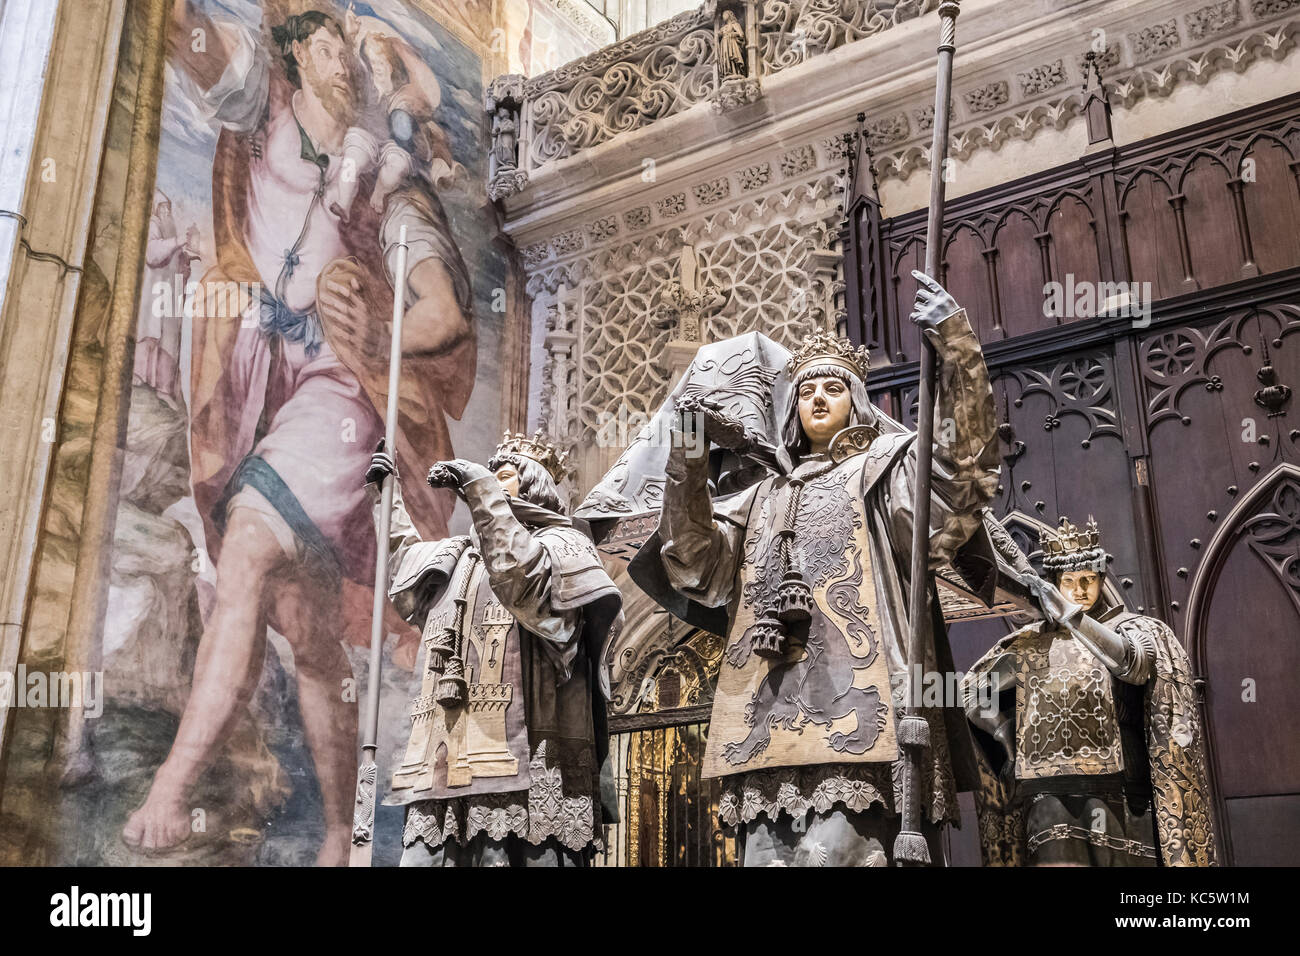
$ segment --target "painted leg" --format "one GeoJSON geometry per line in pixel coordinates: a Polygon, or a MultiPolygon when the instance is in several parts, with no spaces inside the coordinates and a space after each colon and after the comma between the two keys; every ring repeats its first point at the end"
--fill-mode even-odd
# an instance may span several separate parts
{"type": "Polygon", "coordinates": [[[130,816],[122,834],[126,844],[148,850],[164,850],[183,842],[190,834],[189,792],[198,777],[211,762],[239,709],[247,705],[257,683],[265,653],[266,621],[262,598],[264,583],[285,557],[280,545],[261,517],[246,509],[234,509],[230,517],[217,570],[216,606],[199,644],[192,688],[171,752],[157,772],[144,804],[130,816]]]}
{"type": "Polygon", "coordinates": [[[319,866],[347,866],[350,848],[358,755],[358,708],[355,700],[345,700],[345,683],[354,677],[342,645],[340,588],[337,579],[301,565],[273,586],[271,624],[285,636],[293,649],[304,730],[322,794],[326,835],[316,861],[319,866]]]}

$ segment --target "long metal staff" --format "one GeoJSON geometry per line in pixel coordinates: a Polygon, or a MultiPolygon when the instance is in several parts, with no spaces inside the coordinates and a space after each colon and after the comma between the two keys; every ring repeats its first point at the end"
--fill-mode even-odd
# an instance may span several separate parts
{"type": "MultiPolygon", "coordinates": [[[[925,660],[926,638],[930,633],[930,605],[929,540],[931,501],[931,479],[936,358],[933,346],[922,334],[916,448],[916,485],[913,503],[913,529],[910,577],[909,614],[910,627],[905,715],[899,723],[898,736],[906,757],[901,828],[894,845],[895,864],[925,865],[931,862],[928,845],[921,831],[921,800],[922,762],[929,747],[929,725],[920,712],[920,675],[916,672],[925,660]]],[[[925,273],[935,279],[939,272],[945,192],[944,174],[948,147],[952,68],[955,45],[955,23],[960,4],[952,0],[940,4],[941,36],[939,46],[931,160],[931,192],[926,236],[925,273]]]]}
{"type": "MultiPolygon", "coordinates": [[[[367,867],[371,866],[377,778],[376,760],[384,631],[384,616],[388,586],[388,548],[395,477],[390,474],[383,481],[379,519],[365,720],[361,757],[358,770],[352,841],[349,866],[367,867]]],[[[388,392],[385,422],[385,447],[396,459],[396,433],[407,260],[406,227],[404,223],[400,229],[394,285],[388,392]]]]}

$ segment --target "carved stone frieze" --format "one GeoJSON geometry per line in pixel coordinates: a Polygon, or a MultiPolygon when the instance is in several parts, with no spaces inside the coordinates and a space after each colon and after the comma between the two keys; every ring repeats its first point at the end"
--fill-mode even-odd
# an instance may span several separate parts
{"type": "Polygon", "coordinates": [[[967,109],[974,114],[991,112],[1009,101],[1009,90],[1008,83],[1004,81],[997,81],[962,92],[962,97],[967,109]]]}
{"type": "MultiPolygon", "coordinates": [[[[899,112],[880,119],[869,121],[865,124],[864,129],[868,144],[873,149],[882,148],[906,140],[912,131],[906,112],[899,112]]],[[[848,144],[848,148],[852,148],[852,144],[848,144]]]]}
{"type": "Polygon", "coordinates": [[[1194,11],[1186,16],[1186,24],[1189,37],[1193,40],[1200,40],[1206,37],[1223,32],[1237,25],[1240,20],[1239,0],[1222,0],[1194,11]]]}
{"type": "Polygon", "coordinates": [[[649,206],[640,206],[629,210],[624,213],[624,221],[629,230],[635,231],[646,228],[650,225],[651,215],[649,206]]]}
{"type": "Polygon", "coordinates": [[[757,164],[745,167],[738,171],[737,175],[741,190],[746,192],[766,186],[771,181],[771,164],[767,162],[757,164]]]}
{"type": "Polygon", "coordinates": [[[1016,78],[1022,95],[1026,97],[1034,97],[1064,84],[1067,80],[1063,60],[1059,58],[1052,63],[1041,65],[1017,74],[1016,78]]]}
{"type": "Polygon", "coordinates": [[[729,179],[724,175],[705,182],[697,184],[691,189],[697,203],[702,206],[711,205],[729,197],[731,190],[729,179]]]}
{"type": "Polygon", "coordinates": [[[550,247],[549,242],[542,241],[528,245],[523,250],[524,263],[527,268],[534,268],[542,264],[550,255],[550,247]]]}
{"type": "Polygon", "coordinates": [[[853,155],[856,142],[856,134],[850,130],[821,140],[820,145],[827,156],[834,162],[842,161],[853,155]]]}
{"type": "Polygon", "coordinates": [[[662,218],[669,218],[677,216],[685,212],[686,208],[686,193],[678,192],[656,200],[654,204],[658,215],[662,218]]]}
{"type": "Polygon", "coordinates": [[[1112,43],[1103,45],[1098,49],[1091,50],[1079,56],[1075,61],[1080,75],[1086,74],[1086,59],[1090,52],[1095,55],[1097,65],[1103,74],[1107,74],[1121,64],[1121,48],[1119,44],[1112,43]]]}
{"type": "MultiPolygon", "coordinates": [[[[1223,71],[1243,72],[1252,62],[1263,59],[1282,60],[1295,48],[1300,22],[1285,22],[1161,62],[1148,63],[1117,74],[1103,72],[1111,104],[1127,108],[1143,98],[1168,96],[1179,84],[1188,80],[1201,84],[1223,71]]],[[[979,123],[952,130],[949,155],[961,161],[980,149],[997,149],[1012,138],[1029,139],[1042,128],[1061,129],[1082,112],[1083,94],[1073,91],[1060,97],[1012,109],[979,123]]],[[[915,142],[893,152],[878,152],[874,166],[878,179],[906,178],[917,170],[929,168],[929,142],[915,142]]],[[[1102,61],[1120,62],[1118,47],[1111,43],[1100,56],[1102,61]]],[[[917,132],[923,132],[918,116],[917,132]]],[[[929,120],[932,106],[926,115],[929,120]]]]}
{"type": "Polygon", "coordinates": [[[586,225],[585,229],[589,240],[593,244],[605,241],[617,235],[618,231],[618,225],[617,216],[609,215],[600,218],[586,225]]]}
{"type": "Polygon", "coordinates": [[[533,135],[525,144],[521,164],[531,170],[648,125],[708,99],[716,92],[714,28],[707,4],[527,82],[524,90],[530,104],[533,135]]]}
{"type": "Polygon", "coordinates": [[[1137,63],[1146,63],[1179,46],[1181,42],[1175,18],[1148,26],[1141,30],[1128,34],[1128,39],[1131,45],[1137,63]]]}
{"type": "Polygon", "coordinates": [[[759,29],[760,54],[765,73],[772,74],[800,64],[812,57],[887,30],[900,23],[937,9],[940,0],[767,0],[763,3],[759,29]]]}
{"type": "Polygon", "coordinates": [[[579,250],[583,248],[583,238],[582,231],[578,229],[573,229],[557,234],[552,240],[552,248],[557,256],[563,256],[579,250]]]}
{"type": "Polygon", "coordinates": [[[815,152],[812,146],[806,145],[791,150],[782,155],[780,159],[780,166],[783,178],[787,179],[798,176],[815,167],[817,161],[815,152]]]}

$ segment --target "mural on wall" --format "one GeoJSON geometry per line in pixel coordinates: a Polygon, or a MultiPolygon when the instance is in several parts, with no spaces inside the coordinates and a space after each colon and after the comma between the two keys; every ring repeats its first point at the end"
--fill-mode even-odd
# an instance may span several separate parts
{"type": "MultiPolygon", "coordinates": [[[[103,714],[88,722],[79,785],[62,794],[79,825],[49,834],[51,863],[343,863],[348,855],[358,739],[358,700],[365,690],[375,552],[372,510],[361,479],[382,430],[398,230],[407,227],[406,322],[397,450],[408,506],[426,538],[462,528],[453,497],[420,481],[432,462],[455,456],[486,460],[500,435],[502,343],[508,264],[482,187],[488,138],[482,122],[483,60],[465,40],[486,31],[483,24],[442,23],[407,2],[177,0],[170,28],[158,164],[142,281],[120,495],[108,559],[111,581],[102,635],[103,714]]],[[[407,709],[418,634],[392,615],[385,655],[381,756],[392,753],[407,709]]],[[[399,855],[400,810],[380,810],[375,863],[399,855]]]]}

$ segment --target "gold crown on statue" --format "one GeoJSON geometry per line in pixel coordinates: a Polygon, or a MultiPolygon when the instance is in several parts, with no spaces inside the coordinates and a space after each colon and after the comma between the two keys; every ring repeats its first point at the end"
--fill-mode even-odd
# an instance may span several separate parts
{"type": "Polygon", "coordinates": [[[1054,533],[1044,530],[1040,532],[1039,544],[1044,556],[1043,563],[1046,570],[1060,572],[1086,570],[1105,571],[1107,556],[1101,546],[1099,529],[1093,517],[1089,516],[1088,524],[1081,530],[1069,521],[1068,517],[1062,515],[1060,526],[1054,533]]]}
{"type": "Polygon", "coordinates": [[[521,433],[511,433],[506,431],[496,451],[496,456],[515,455],[527,458],[541,465],[558,484],[563,481],[569,470],[569,456],[539,432],[530,438],[521,433]]]}
{"type": "Polygon", "coordinates": [[[819,365],[832,365],[841,367],[852,373],[865,384],[870,364],[867,346],[854,347],[849,341],[819,329],[804,338],[793,354],[786,367],[789,378],[794,379],[803,368],[819,365]]]}

